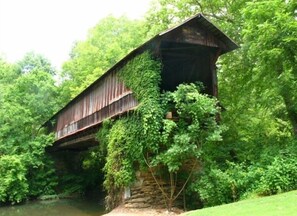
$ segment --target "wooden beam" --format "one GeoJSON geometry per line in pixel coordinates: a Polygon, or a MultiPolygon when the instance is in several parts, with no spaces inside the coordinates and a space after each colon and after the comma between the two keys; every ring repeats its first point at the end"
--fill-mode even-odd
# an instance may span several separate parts
{"type": "Polygon", "coordinates": [[[76,138],[72,140],[67,141],[57,145],[56,148],[67,148],[71,146],[71,148],[75,148],[76,145],[77,147],[77,144],[84,143],[89,141],[93,143],[93,142],[97,141],[95,140],[96,134],[88,134],[90,135],[86,135],[82,137],[76,138]]]}

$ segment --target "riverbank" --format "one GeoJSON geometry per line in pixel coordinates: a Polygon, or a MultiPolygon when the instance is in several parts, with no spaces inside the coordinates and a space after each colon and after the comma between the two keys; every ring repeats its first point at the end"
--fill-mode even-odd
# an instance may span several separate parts
{"type": "Polygon", "coordinates": [[[110,212],[102,216],[176,216],[182,213],[183,213],[183,211],[179,209],[173,209],[173,211],[172,212],[168,212],[167,209],[160,209],[146,208],[140,209],[130,208],[126,208],[122,206],[119,206],[110,212]]]}
{"type": "Polygon", "coordinates": [[[0,207],[0,216],[58,216],[96,216],[104,214],[104,206],[100,205],[96,202],[92,200],[80,199],[52,199],[50,200],[40,200],[28,201],[22,204],[14,205],[9,205],[0,207]]]}

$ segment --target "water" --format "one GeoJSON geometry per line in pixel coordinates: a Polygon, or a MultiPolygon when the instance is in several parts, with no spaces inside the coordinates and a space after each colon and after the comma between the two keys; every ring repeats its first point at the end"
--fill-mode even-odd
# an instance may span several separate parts
{"type": "Polygon", "coordinates": [[[104,206],[99,204],[100,203],[92,201],[84,200],[75,200],[59,199],[61,200],[41,201],[34,201],[26,203],[26,204],[11,206],[0,207],[0,216],[99,216],[104,214],[104,206]]]}

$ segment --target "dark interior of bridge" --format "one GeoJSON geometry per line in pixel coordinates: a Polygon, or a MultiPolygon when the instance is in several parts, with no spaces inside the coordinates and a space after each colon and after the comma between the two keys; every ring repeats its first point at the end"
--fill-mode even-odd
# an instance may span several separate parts
{"type": "Polygon", "coordinates": [[[215,48],[205,47],[207,46],[189,44],[172,42],[161,42],[161,59],[163,68],[162,69],[162,75],[161,90],[168,91],[174,91],[179,84],[184,83],[191,83],[199,81],[203,83],[205,90],[204,92],[208,94],[213,95],[213,89],[211,65],[211,54],[215,52],[215,48]]]}

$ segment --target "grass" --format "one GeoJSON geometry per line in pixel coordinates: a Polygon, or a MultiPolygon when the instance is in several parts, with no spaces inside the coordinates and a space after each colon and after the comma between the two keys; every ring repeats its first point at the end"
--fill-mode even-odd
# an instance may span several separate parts
{"type": "Polygon", "coordinates": [[[222,216],[293,216],[297,215],[297,190],[277,195],[267,197],[250,199],[229,204],[218,206],[187,212],[182,216],[217,216],[215,215],[222,216]]]}

